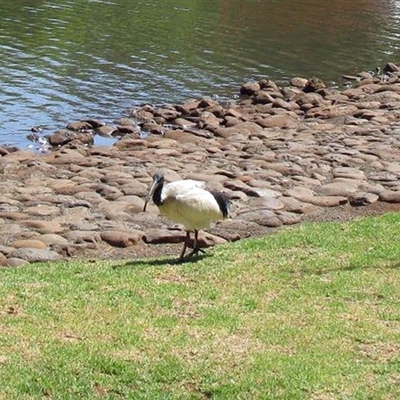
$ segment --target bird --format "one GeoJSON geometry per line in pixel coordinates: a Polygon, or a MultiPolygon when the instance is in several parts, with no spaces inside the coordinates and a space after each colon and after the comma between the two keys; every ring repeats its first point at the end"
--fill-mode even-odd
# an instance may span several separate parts
{"type": "Polygon", "coordinates": [[[161,214],[176,223],[183,225],[186,231],[186,235],[183,248],[180,254],[178,261],[183,261],[185,257],[185,253],[190,242],[190,232],[194,232],[193,250],[186,257],[189,258],[203,251],[199,246],[198,239],[199,230],[209,228],[212,221],[230,218],[231,214],[231,201],[224,193],[205,189],[205,182],[188,179],[180,180],[165,184],[164,175],[160,172],[156,172],[153,176],[153,181],[146,199],[143,209],[145,213],[148,202],[152,199],[154,203],[158,208],[161,214]]]}

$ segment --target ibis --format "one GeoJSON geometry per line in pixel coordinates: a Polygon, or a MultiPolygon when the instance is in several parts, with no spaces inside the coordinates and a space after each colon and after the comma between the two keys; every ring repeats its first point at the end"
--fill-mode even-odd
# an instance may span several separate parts
{"type": "Polygon", "coordinates": [[[186,236],[183,248],[178,261],[184,260],[186,250],[190,242],[190,232],[194,232],[193,250],[187,256],[187,258],[204,251],[199,247],[198,240],[198,232],[202,229],[209,229],[211,221],[225,219],[230,217],[231,209],[231,203],[227,196],[221,192],[208,190],[205,189],[205,182],[187,179],[188,180],[180,180],[165,184],[164,175],[158,171],[153,177],[153,181],[144,205],[143,211],[145,211],[149,200],[152,199],[154,203],[158,208],[161,214],[178,224],[182,224],[186,231],[186,236]]]}

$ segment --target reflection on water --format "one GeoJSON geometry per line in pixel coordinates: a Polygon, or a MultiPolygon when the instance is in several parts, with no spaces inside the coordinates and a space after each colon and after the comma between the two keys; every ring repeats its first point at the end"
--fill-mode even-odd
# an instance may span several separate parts
{"type": "Polygon", "coordinates": [[[31,127],[41,125],[50,132],[66,125],[70,120],[96,117],[109,121],[122,116],[125,109],[143,103],[178,103],[189,97],[217,96],[221,99],[233,99],[243,81],[268,77],[282,83],[292,76],[318,76],[332,84],[339,84],[341,75],[381,66],[388,61],[399,61],[400,28],[397,22],[400,17],[399,0],[334,0],[322,2],[318,0],[195,0],[158,1],[103,0],[15,0],[0,3],[0,143],[27,145],[26,137],[31,127]]]}

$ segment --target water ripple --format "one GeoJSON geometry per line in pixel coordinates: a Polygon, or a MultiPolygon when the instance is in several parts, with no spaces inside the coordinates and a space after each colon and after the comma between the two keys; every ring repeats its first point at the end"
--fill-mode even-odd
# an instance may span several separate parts
{"type": "Polygon", "coordinates": [[[34,7],[29,0],[0,3],[0,144],[27,145],[26,137],[32,126],[41,125],[47,126],[49,132],[64,126],[73,119],[96,117],[110,121],[121,116],[124,109],[144,103],[178,103],[190,97],[218,95],[220,99],[228,100],[234,98],[242,81],[267,77],[282,83],[292,76],[299,75],[307,77],[316,75],[335,85],[342,73],[356,73],[363,69],[371,69],[388,61],[397,54],[400,43],[400,11],[399,0],[362,0],[355,2],[340,0],[322,3],[318,0],[271,0],[267,2],[250,0],[235,1],[215,0],[211,8],[207,2],[166,1],[94,0],[49,0],[34,7]]]}

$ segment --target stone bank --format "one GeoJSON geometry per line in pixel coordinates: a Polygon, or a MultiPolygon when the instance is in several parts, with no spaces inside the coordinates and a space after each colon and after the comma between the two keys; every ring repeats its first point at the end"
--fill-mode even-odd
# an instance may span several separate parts
{"type": "Polygon", "coordinates": [[[345,89],[328,88],[318,79],[293,79],[290,85],[282,87],[269,80],[247,83],[241,87],[241,99],[226,105],[209,98],[191,99],[182,104],[157,107],[147,105],[131,111],[130,115],[110,125],[97,120],[74,121],[48,138],[51,149],[46,155],[4,146],[0,150],[0,266],[16,266],[31,262],[81,258],[102,259],[108,258],[133,259],[149,255],[178,254],[173,246],[184,239],[185,234],[180,227],[160,217],[154,204],[143,214],[144,202],[154,171],[163,170],[167,181],[186,178],[204,180],[209,188],[225,192],[234,202],[234,218],[215,224],[209,232],[201,232],[200,239],[204,247],[272,232],[278,228],[328,216],[332,210],[342,209],[346,212],[374,209],[387,210],[383,206],[400,204],[400,74],[395,64],[388,64],[382,76],[363,74],[345,89]],[[95,135],[114,137],[107,146],[93,146],[95,135]]]}

